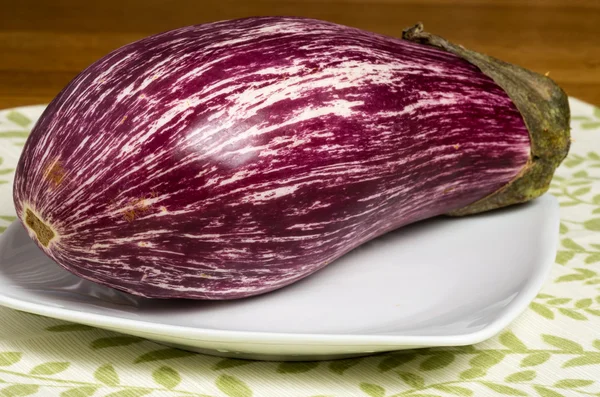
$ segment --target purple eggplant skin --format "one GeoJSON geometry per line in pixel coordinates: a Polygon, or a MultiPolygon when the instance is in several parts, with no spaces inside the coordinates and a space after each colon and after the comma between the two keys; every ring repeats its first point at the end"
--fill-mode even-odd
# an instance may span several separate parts
{"type": "Polygon", "coordinates": [[[448,51],[318,20],[288,17],[260,17],[191,26],[155,35],[117,49],[87,68],[62,90],[45,111],[26,142],[16,173],[13,196],[17,213],[34,241],[52,260],[80,277],[140,296],[158,298],[221,299],[242,298],[275,290],[308,276],[367,241],[409,223],[462,209],[509,186],[532,161],[530,133],[519,109],[503,89],[475,65],[448,51]]]}

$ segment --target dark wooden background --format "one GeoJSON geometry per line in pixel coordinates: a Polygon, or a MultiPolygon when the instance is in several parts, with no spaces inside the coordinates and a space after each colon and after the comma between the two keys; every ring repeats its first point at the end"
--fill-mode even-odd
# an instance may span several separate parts
{"type": "Polygon", "coordinates": [[[398,37],[404,27],[423,21],[427,29],[465,46],[542,73],[547,72],[571,95],[600,106],[600,0],[265,0],[221,0],[217,1],[195,0],[116,0],[86,1],[78,0],[16,1],[0,0],[0,108],[48,102],[83,68],[115,48],[145,36],[178,27],[218,20],[260,15],[295,15],[319,18],[398,37]]]}

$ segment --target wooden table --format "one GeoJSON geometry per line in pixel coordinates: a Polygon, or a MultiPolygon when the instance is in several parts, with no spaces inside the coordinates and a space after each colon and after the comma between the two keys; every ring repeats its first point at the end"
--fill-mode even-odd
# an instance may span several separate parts
{"type": "Polygon", "coordinates": [[[1,7],[0,18],[0,108],[48,102],[83,68],[115,48],[147,35],[191,24],[256,15],[298,15],[328,20],[394,36],[400,36],[402,28],[423,20],[427,29],[465,46],[542,73],[548,72],[571,95],[600,106],[600,1],[596,0],[391,0],[221,0],[217,1],[195,0],[113,0],[91,1],[71,0],[49,1],[17,0],[1,7]]]}

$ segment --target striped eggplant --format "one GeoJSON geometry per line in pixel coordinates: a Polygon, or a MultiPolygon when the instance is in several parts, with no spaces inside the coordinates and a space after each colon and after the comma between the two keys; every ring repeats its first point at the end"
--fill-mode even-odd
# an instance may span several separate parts
{"type": "Polygon", "coordinates": [[[465,215],[529,200],[545,192],[555,168],[565,158],[569,145],[569,110],[565,94],[549,78],[471,51],[424,32],[420,24],[405,31],[402,40],[318,20],[286,17],[259,17],[186,27],[149,37],[115,50],[83,71],[51,102],[31,133],[18,164],[14,187],[14,202],[20,219],[41,249],[61,266],[80,277],[140,296],[161,298],[220,299],[240,298],[268,292],[300,280],[367,241],[406,224],[442,214],[465,215]]]}

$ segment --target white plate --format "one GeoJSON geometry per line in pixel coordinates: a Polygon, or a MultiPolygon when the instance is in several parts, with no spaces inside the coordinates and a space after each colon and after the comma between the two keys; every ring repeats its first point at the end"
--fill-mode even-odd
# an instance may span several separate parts
{"type": "Polygon", "coordinates": [[[20,223],[14,222],[0,238],[0,304],[24,311],[90,325],[143,337],[180,348],[212,354],[257,359],[325,359],[376,352],[433,346],[464,345],[483,341],[499,332],[524,310],[540,289],[554,261],[558,237],[559,213],[556,198],[547,195],[528,204],[465,218],[438,218],[405,227],[365,244],[317,273],[291,286],[257,297],[225,302],[161,301],[140,298],[83,280],[65,271],[41,252],[30,239],[20,223]]]}

